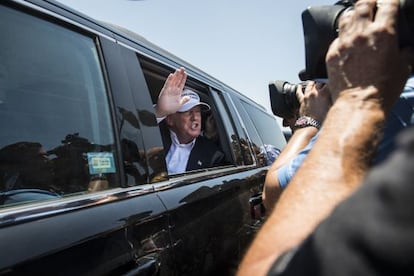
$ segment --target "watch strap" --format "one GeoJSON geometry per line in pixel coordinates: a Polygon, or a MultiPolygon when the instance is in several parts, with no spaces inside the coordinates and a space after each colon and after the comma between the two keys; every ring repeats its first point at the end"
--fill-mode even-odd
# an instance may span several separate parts
{"type": "Polygon", "coordinates": [[[318,131],[321,127],[321,122],[311,117],[307,116],[300,116],[296,121],[294,126],[297,128],[302,128],[310,126],[312,126],[318,129],[318,131]]]}

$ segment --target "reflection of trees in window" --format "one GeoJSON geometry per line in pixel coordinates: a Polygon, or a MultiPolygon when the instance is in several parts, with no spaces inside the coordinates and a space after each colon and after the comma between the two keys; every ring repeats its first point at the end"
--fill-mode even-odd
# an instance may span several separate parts
{"type": "Polygon", "coordinates": [[[143,150],[139,150],[136,144],[132,141],[125,139],[121,141],[123,156],[123,161],[125,173],[130,176],[134,178],[134,183],[128,184],[132,186],[140,183],[144,183],[148,182],[150,183],[159,181],[166,180],[167,176],[167,172],[165,170],[164,149],[161,147],[153,147],[147,150],[146,155],[143,150]],[[149,172],[141,172],[138,168],[147,168],[147,163],[149,172]],[[149,176],[149,179],[146,177],[149,176]]]}
{"type": "MultiPolygon", "coordinates": [[[[242,144],[240,143],[239,145],[238,139],[236,134],[232,134],[231,137],[231,143],[233,152],[234,152],[236,164],[241,164],[245,163],[242,161],[245,160],[247,157],[248,159],[250,157],[244,155],[246,155],[245,149],[242,149],[240,145],[242,144]]],[[[244,164],[252,164],[247,162],[244,164]]],[[[248,153],[247,155],[249,155],[248,153]]],[[[251,159],[251,156],[250,158],[251,159]]]]}
{"type": "Polygon", "coordinates": [[[98,186],[96,180],[97,175],[90,175],[88,166],[87,153],[94,152],[113,152],[113,145],[97,145],[82,137],[76,133],[67,135],[60,145],[46,152],[40,143],[23,141],[8,145],[0,149],[0,186],[1,192],[5,192],[18,189],[39,189],[53,192],[63,195],[74,193],[89,191],[96,191],[116,185],[116,180],[113,173],[99,174],[100,180],[107,180],[98,186]],[[89,186],[93,183],[93,187],[89,186]]]}
{"type": "Polygon", "coordinates": [[[252,144],[253,150],[257,160],[259,166],[266,166],[267,164],[267,160],[265,156],[260,147],[253,143],[252,144]]]}
{"type": "Polygon", "coordinates": [[[91,143],[88,139],[79,136],[77,132],[74,134],[68,134],[62,142],[63,144],[47,152],[50,157],[54,156],[56,157],[50,159],[53,165],[54,171],[54,186],[58,188],[60,192],[67,193],[71,193],[85,191],[89,189],[88,185],[91,180],[97,180],[94,178],[98,177],[102,180],[106,179],[110,183],[111,174],[99,175],[90,175],[87,157],[87,153],[94,152],[113,152],[113,145],[100,145],[91,143]]]}
{"type": "Polygon", "coordinates": [[[239,145],[241,146],[238,146],[238,143],[233,142],[236,141],[238,140],[235,140],[235,135],[232,135],[233,143],[232,142],[233,146],[240,147],[241,151],[244,161],[244,163],[247,165],[254,164],[253,159],[251,154],[249,141],[243,138],[242,137],[239,141],[240,143],[239,145]]]}
{"type": "Polygon", "coordinates": [[[0,187],[1,191],[8,191],[16,189],[29,188],[35,188],[44,190],[48,190],[52,189],[53,179],[53,169],[52,165],[40,143],[32,142],[26,142],[22,141],[3,147],[0,151],[0,173],[1,177],[0,182],[0,187]]]}
{"type": "Polygon", "coordinates": [[[239,157],[243,159],[245,164],[249,165],[254,163],[253,157],[252,157],[251,153],[250,148],[252,148],[256,157],[259,166],[264,166],[268,164],[267,152],[265,151],[254,143],[252,143],[245,139],[241,138],[238,144],[237,136],[235,135],[231,136],[232,140],[232,144],[233,150],[236,155],[236,160],[238,161],[239,157]]]}
{"type": "Polygon", "coordinates": [[[140,157],[140,153],[138,147],[135,142],[134,142],[125,138],[121,140],[121,147],[123,155],[123,162],[125,174],[131,176],[134,180],[133,184],[129,182],[131,181],[127,181],[127,185],[133,186],[136,183],[142,183],[146,181],[146,174],[140,171],[139,168],[142,162],[142,158],[140,157]]]}
{"type": "MultiPolygon", "coordinates": [[[[167,179],[167,173],[165,169],[164,149],[161,147],[152,147],[146,150],[140,150],[137,144],[130,139],[122,138],[121,141],[121,146],[123,158],[123,163],[128,186],[133,186],[138,184],[162,181],[167,179]]],[[[117,107],[121,118],[120,128],[119,132],[123,135],[123,131],[128,132],[127,126],[140,130],[141,128],[141,123],[144,126],[157,126],[157,123],[152,112],[145,110],[137,110],[139,118],[133,112],[121,107],[117,107]],[[125,124],[126,121],[129,124],[125,124]]]]}
{"type": "Polygon", "coordinates": [[[148,148],[146,156],[147,162],[151,171],[149,173],[150,179],[150,183],[162,181],[167,179],[167,173],[165,170],[165,161],[164,156],[165,158],[164,148],[162,147],[153,147],[149,149],[148,148]]]}

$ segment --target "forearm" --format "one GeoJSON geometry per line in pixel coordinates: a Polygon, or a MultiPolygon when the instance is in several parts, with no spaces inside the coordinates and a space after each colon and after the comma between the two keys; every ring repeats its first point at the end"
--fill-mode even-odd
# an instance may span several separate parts
{"type": "Polygon", "coordinates": [[[280,195],[282,190],[278,178],[278,170],[287,163],[299,153],[302,149],[306,147],[309,142],[317,133],[318,129],[314,127],[308,127],[296,130],[290,139],[288,143],[281,153],[275,161],[271,166],[267,172],[262,196],[264,205],[269,212],[277,201],[280,195]]]}
{"type": "Polygon", "coordinates": [[[385,117],[380,102],[371,99],[377,93],[373,88],[349,93],[339,98],[329,113],[313,149],[278,201],[275,209],[259,233],[241,266],[240,275],[265,275],[273,261],[285,251],[297,245],[308,235],[313,231],[317,224],[327,216],[337,204],[355,190],[361,182],[369,165],[378,141],[380,131],[385,117]]]}
{"type": "Polygon", "coordinates": [[[308,144],[312,137],[316,135],[318,131],[318,129],[314,127],[310,126],[305,128],[297,129],[289,140],[286,146],[278,157],[272,165],[270,169],[276,168],[276,169],[280,167],[286,163],[291,159],[308,144]]]}

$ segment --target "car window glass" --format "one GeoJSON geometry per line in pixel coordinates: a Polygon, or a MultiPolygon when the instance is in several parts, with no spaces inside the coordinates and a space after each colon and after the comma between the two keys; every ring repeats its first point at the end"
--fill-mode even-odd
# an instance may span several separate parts
{"type": "Polygon", "coordinates": [[[253,122],[256,129],[264,144],[271,144],[279,148],[283,148],[286,143],[281,128],[278,124],[274,116],[267,113],[266,112],[252,106],[252,105],[242,101],[242,103],[253,122]]]}
{"type": "MultiPolygon", "coordinates": [[[[214,99],[218,112],[221,116],[223,127],[222,127],[228,135],[223,135],[222,140],[223,140],[222,144],[229,144],[230,146],[228,150],[230,152],[226,155],[232,156],[233,158],[232,164],[242,165],[245,164],[252,164],[253,162],[249,148],[247,144],[244,135],[240,136],[243,132],[240,127],[238,132],[236,131],[237,127],[234,123],[238,120],[237,115],[232,114],[227,110],[229,110],[226,105],[225,94],[222,93],[212,88],[211,93],[214,99]],[[234,117],[232,120],[232,115],[234,117]]],[[[227,149],[224,146],[223,149],[227,149]]]]}
{"type": "Polygon", "coordinates": [[[0,136],[0,206],[15,204],[101,190],[117,186],[114,141],[106,92],[96,47],[94,39],[33,16],[0,5],[0,35],[3,39],[0,45],[0,122],[2,129],[0,136]]]}
{"type": "Polygon", "coordinates": [[[286,141],[281,130],[281,129],[276,120],[273,116],[265,112],[242,100],[241,102],[244,108],[248,114],[251,120],[246,120],[246,127],[248,128],[249,134],[254,143],[254,150],[259,161],[262,165],[265,164],[270,165],[278,156],[285,145],[286,141]],[[262,161],[264,156],[265,162],[262,161]]]}

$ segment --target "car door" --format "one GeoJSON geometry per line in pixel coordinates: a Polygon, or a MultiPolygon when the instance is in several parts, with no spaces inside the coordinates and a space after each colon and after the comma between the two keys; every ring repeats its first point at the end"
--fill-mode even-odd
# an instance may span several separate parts
{"type": "Polygon", "coordinates": [[[1,69],[1,90],[0,117],[2,129],[0,136],[0,245],[3,250],[0,254],[0,273],[19,275],[98,275],[127,273],[153,275],[171,264],[169,252],[170,248],[169,223],[166,209],[151,185],[147,183],[148,175],[147,160],[140,158],[145,154],[141,130],[128,115],[139,118],[132,99],[131,91],[117,45],[110,32],[73,12],[42,1],[29,4],[24,2],[2,1],[0,5],[0,35],[8,38],[0,43],[1,69]]]}
{"type": "MultiPolygon", "coordinates": [[[[255,232],[255,219],[251,217],[250,198],[256,193],[263,182],[265,171],[245,163],[243,157],[251,153],[250,151],[242,156],[239,138],[233,123],[238,118],[231,118],[225,103],[217,90],[209,89],[209,93],[217,93],[217,97],[210,94],[210,105],[216,121],[216,126],[220,135],[220,142],[222,150],[229,155],[228,160],[232,160],[228,166],[213,168],[202,171],[189,172],[178,175],[170,175],[167,182],[153,184],[159,195],[169,212],[171,224],[171,236],[174,249],[177,275],[229,275],[234,274],[242,255],[255,232]]],[[[189,69],[190,83],[198,81],[190,79],[192,75],[189,69]]],[[[247,160],[253,160],[252,155],[247,160]]]]}

